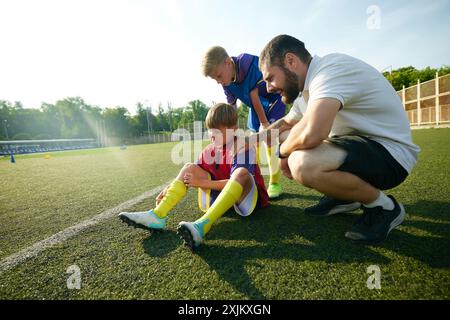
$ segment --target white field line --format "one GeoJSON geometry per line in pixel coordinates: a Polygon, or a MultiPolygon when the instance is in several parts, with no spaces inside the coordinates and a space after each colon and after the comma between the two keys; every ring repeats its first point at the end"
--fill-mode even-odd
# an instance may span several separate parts
{"type": "Polygon", "coordinates": [[[115,216],[121,212],[143,201],[148,198],[154,196],[159,191],[163,189],[168,183],[154,188],[137,197],[124,202],[113,208],[107,210],[89,219],[83,221],[73,226],[67,228],[55,234],[28,247],[1,260],[0,265],[0,273],[12,268],[22,263],[27,260],[36,256],[43,251],[50,247],[61,243],[77,235],[81,232],[103,221],[115,216]]]}

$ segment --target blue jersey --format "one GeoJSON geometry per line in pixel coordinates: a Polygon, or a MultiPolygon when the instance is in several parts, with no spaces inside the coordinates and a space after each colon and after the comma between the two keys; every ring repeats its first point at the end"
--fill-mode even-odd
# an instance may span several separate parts
{"type": "Polygon", "coordinates": [[[267,117],[270,123],[284,116],[285,106],[281,101],[281,96],[277,93],[271,93],[267,92],[266,84],[258,67],[259,57],[244,53],[236,57],[232,57],[235,67],[235,77],[234,82],[227,86],[223,86],[226,97],[229,104],[236,104],[237,99],[239,99],[249,107],[249,115],[247,123],[247,128],[258,131],[260,124],[260,122],[257,114],[253,107],[250,97],[250,92],[257,88],[260,101],[267,117]]]}

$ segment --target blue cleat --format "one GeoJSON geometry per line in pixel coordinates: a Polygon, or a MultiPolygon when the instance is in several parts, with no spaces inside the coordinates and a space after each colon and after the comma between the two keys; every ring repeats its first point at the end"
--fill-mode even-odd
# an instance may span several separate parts
{"type": "Polygon", "coordinates": [[[179,225],[177,229],[177,233],[184,242],[184,244],[192,250],[200,246],[204,237],[203,226],[209,221],[207,220],[202,223],[188,222],[183,221],[179,223],[179,225]]]}
{"type": "Polygon", "coordinates": [[[167,217],[163,218],[160,218],[151,210],[147,211],[139,212],[122,212],[119,214],[119,218],[130,226],[137,228],[156,230],[160,230],[165,228],[167,217]]]}

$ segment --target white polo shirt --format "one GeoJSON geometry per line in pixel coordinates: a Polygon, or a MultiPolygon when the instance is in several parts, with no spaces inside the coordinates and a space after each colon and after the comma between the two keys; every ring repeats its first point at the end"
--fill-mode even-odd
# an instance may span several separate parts
{"type": "Polygon", "coordinates": [[[412,142],[410,126],[399,96],[391,85],[379,71],[363,61],[347,55],[335,53],[321,57],[314,56],[309,67],[305,81],[304,89],[301,96],[297,98],[287,116],[296,119],[300,119],[306,111],[308,104],[318,99],[325,98],[333,98],[341,102],[342,108],[337,114],[330,132],[329,136],[356,135],[361,135],[378,142],[383,145],[398,162],[410,173],[415,166],[420,148],[412,142]]]}

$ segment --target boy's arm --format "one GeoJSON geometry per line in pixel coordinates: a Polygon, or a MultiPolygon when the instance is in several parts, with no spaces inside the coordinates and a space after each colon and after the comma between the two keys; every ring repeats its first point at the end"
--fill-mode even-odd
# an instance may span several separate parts
{"type": "Polygon", "coordinates": [[[201,186],[198,187],[205,189],[217,190],[221,191],[229,180],[227,179],[223,180],[202,180],[201,186]]]}
{"type": "Polygon", "coordinates": [[[227,101],[227,103],[237,108],[237,97],[234,96],[229,90],[224,87],[223,86],[224,91],[227,101]]]}
{"type": "Polygon", "coordinates": [[[187,173],[184,177],[183,181],[187,187],[197,187],[205,189],[219,190],[219,191],[223,189],[228,181],[228,179],[222,180],[212,180],[199,178],[195,176],[195,175],[191,173],[187,173]]]}
{"type": "Polygon", "coordinates": [[[258,94],[258,89],[257,87],[250,92],[250,97],[253,107],[257,114],[260,122],[263,128],[265,128],[270,125],[266,116],[258,94]]]}

